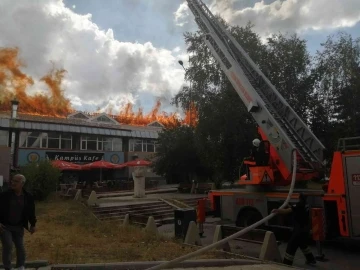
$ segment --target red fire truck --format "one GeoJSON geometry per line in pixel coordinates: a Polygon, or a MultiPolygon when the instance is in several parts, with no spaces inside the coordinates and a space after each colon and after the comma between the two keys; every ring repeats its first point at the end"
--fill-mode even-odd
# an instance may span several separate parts
{"type": "MultiPolygon", "coordinates": [[[[204,34],[205,42],[243,102],[258,124],[259,133],[265,146],[266,162],[260,166],[249,161],[245,162],[247,173],[239,179],[238,187],[229,189],[213,190],[209,193],[212,209],[220,218],[234,222],[237,226],[245,227],[261,219],[269,214],[271,210],[280,206],[287,196],[288,191],[285,187],[290,184],[292,169],[292,154],[295,150],[298,156],[297,163],[296,181],[309,181],[322,178],[324,174],[323,155],[324,146],[301,119],[234,38],[216,18],[201,0],[187,0],[189,8],[192,12],[198,25],[204,34]]],[[[325,215],[324,222],[327,238],[341,237],[353,238],[360,237],[360,138],[345,138],[339,140],[338,150],[334,153],[329,182],[321,189],[305,189],[300,191],[307,194],[312,208],[322,208],[325,215]]],[[[276,228],[291,227],[289,217],[277,216],[265,226],[276,228]]],[[[296,190],[290,202],[297,202],[300,190],[296,190]]]]}

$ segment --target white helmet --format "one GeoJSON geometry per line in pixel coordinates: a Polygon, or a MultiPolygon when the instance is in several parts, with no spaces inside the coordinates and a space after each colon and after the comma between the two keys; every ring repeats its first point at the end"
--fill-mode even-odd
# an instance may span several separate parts
{"type": "Polygon", "coordinates": [[[260,140],[258,139],[254,139],[252,142],[252,143],[255,147],[259,147],[260,143],[260,140]]]}

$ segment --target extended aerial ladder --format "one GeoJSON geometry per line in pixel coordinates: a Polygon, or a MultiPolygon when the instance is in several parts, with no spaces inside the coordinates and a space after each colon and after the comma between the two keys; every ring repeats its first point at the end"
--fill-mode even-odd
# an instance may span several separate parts
{"type": "Polygon", "coordinates": [[[319,176],[323,167],[323,152],[325,148],[272,84],[235,39],[215,17],[201,0],[187,0],[189,8],[195,16],[195,20],[204,34],[206,44],[219,63],[222,69],[255,120],[262,138],[270,143],[270,149],[271,165],[262,167],[257,166],[250,168],[250,176],[239,184],[264,185],[283,185],[289,182],[292,169],[292,153],[295,148],[303,162],[308,165],[306,169],[301,167],[297,173],[297,180],[310,180],[319,176]]]}

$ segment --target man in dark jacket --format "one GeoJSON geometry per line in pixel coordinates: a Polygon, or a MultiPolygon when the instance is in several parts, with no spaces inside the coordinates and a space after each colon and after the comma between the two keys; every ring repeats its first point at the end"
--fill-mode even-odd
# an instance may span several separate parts
{"type": "Polygon", "coordinates": [[[306,202],[307,196],[300,192],[299,198],[299,202],[295,205],[290,205],[290,208],[284,209],[274,209],[271,213],[288,214],[293,213],[294,225],[293,232],[291,237],[288,243],[286,251],[284,258],[283,263],[288,265],[292,265],[296,252],[299,246],[306,258],[306,263],[311,265],[316,264],[315,258],[308,246],[308,240],[310,233],[311,228],[310,223],[309,206],[306,202]]]}
{"type": "Polygon", "coordinates": [[[255,161],[257,167],[258,166],[267,166],[269,162],[269,157],[266,152],[265,143],[264,141],[256,138],[252,142],[253,146],[251,150],[251,156],[254,161],[255,161]]]}
{"type": "Polygon", "coordinates": [[[17,258],[16,266],[19,269],[25,269],[25,264],[26,256],[23,237],[24,237],[24,228],[32,234],[35,232],[36,221],[34,200],[31,194],[23,189],[26,179],[23,175],[18,174],[13,177],[10,183],[10,188],[8,191],[0,193],[0,233],[2,245],[2,260],[5,269],[11,269],[12,242],[15,245],[17,258]]]}

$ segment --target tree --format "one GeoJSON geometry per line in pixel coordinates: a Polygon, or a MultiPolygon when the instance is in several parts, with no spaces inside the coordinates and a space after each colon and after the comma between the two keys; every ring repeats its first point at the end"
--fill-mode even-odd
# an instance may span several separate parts
{"type": "Polygon", "coordinates": [[[319,77],[318,83],[315,88],[315,93],[321,105],[318,105],[313,113],[313,120],[312,127],[315,131],[319,125],[323,129],[321,134],[314,133],[322,139],[331,154],[336,146],[337,139],[344,137],[360,136],[360,107],[359,109],[360,98],[360,39],[353,39],[351,35],[340,32],[333,36],[329,36],[325,43],[322,44],[322,50],[317,52],[316,59],[316,71],[319,77]],[[321,116],[317,110],[321,107],[321,116]]]}
{"type": "Polygon", "coordinates": [[[176,183],[185,181],[188,182],[192,181],[197,175],[202,176],[206,175],[207,169],[202,165],[196,149],[194,137],[194,131],[192,127],[186,126],[178,126],[176,127],[168,128],[159,133],[157,152],[152,165],[154,172],[165,177],[168,183],[176,183]]]}
{"type": "Polygon", "coordinates": [[[311,65],[311,58],[307,49],[306,40],[302,39],[296,35],[287,36],[280,33],[280,34],[273,35],[267,39],[267,50],[266,57],[262,60],[261,64],[267,72],[267,76],[272,83],[294,110],[303,120],[306,124],[307,120],[310,108],[311,110],[310,104],[313,102],[311,93],[312,94],[316,80],[316,73],[313,72],[311,65]]]}
{"type": "MultiPolygon", "coordinates": [[[[211,168],[214,177],[230,181],[237,179],[241,162],[248,154],[252,138],[257,137],[256,128],[256,123],[243,104],[227,78],[203,41],[201,32],[185,33],[185,40],[188,47],[188,52],[191,56],[190,65],[186,72],[186,78],[192,82],[192,89],[185,88],[174,98],[173,103],[178,106],[188,106],[190,99],[195,103],[198,111],[198,124],[195,130],[196,144],[201,159],[205,166],[211,168]]],[[[229,31],[253,60],[268,77],[294,109],[306,121],[312,99],[311,95],[316,79],[311,69],[311,59],[306,46],[306,42],[295,35],[287,36],[280,34],[274,35],[268,39],[267,46],[262,43],[259,36],[253,30],[253,25],[249,23],[244,27],[231,27],[225,24],[229,31]]]]}
{"type": "MultiPolygon", "coordinates": [[[[238,178],[238,171],[242,159],[249,154],[250,143],[256,134],[256,128],[255,123],[251,116],[248,112],[217,62],[205,44],[203,38],[202,33],[198,31],[195,33],[185,33],[185,41],[188,47],[188,52],[191,56],[190,61],[190,65],[186,72],[186,79],[191,80],[193,89],[185,88],[174,97],[173,102],[176,106],[180,106],[185,110],[192,101],[198,112],[198,123],[195,129],[196,148],[199,154],[200,160],[211,173],[211,177],[213,181],[220,182],[225,180],[229,181],[233,181],[238,178]]],[[[261,52],[265,53],[265,47],[261,44],[260,39],[252,30],[253,25],[249,24],[244,27],[230,27],[226,25],[234,36],[247,50],[250,55],[257,59],[261,59],[261,52]]]]}
{"type": "Polygon", "coordinates": [[[47,160],[43,160],[36,163],[30,163],[20,168],[20,173],[23,174],[26,178],[25,188],[33,194],[35,200],[45,200],[51,193],[56,191],[57,184],[58,185],[61,174],[60,170],[52,166],[51,162],[47,160]]]}

